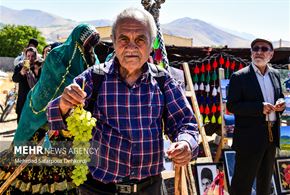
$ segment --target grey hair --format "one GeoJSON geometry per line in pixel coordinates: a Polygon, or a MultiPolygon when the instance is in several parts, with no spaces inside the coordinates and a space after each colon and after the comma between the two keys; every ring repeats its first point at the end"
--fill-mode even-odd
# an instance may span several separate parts
{"type": "Polygon", "coordinates": [[[147,11],[143,9],[135,8],[131,7],[133,8],[128,8],[124,10],[119,14],[118,13],[117,17],[112,26],[112,30],[111,33],[113,41],[114,43],[116,36],[116,28],[117,26],[120,22],[121,21],[125,19],[131,19],[145,23],[149,29],[150,37],[150,43],[152,47],[152,45],[157,34],[157,29],[153,16],[147,11]]]}

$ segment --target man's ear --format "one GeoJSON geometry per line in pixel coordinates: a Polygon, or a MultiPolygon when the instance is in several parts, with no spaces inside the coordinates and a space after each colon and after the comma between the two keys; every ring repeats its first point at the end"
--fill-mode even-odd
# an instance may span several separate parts
{"type": "Polygon", "coordinates": [[[272,59],[274,54],[274,51],[272,51],[271,54],[270,59],[272,59]]]}

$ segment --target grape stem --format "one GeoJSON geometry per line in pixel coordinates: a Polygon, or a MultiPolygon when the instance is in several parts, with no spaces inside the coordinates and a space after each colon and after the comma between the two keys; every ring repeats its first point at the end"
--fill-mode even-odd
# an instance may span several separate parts
{"type": "Polygon", "coordinates": [[[84,91],[85,85],[85,78],[83,78],[82,87],[83,92],[84,91]]]}

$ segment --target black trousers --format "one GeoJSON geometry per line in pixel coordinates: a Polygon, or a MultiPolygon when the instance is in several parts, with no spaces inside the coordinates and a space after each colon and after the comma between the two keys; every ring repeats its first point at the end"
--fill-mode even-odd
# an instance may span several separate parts
{"type": "Polygon", "coordinates": [[[276,151],[276,147],[273,143],[269,143],[268,147],[261,152],[257,153],[250,152],[252,151],[246,152],[242,152],[236,151],[236,160],[235,167],[230,189],[230,195],[250,195],[252,190],[252,186],[256,177],[256,195],[270,195],[271,182],[274,166],[275,157],[276,151]]]}
{"type": "MultiPolygon", "coordinates": [[[[77,190],[79,195],[118,195],[123,193],[119,193],[113,192],[114,186],[112,186],[112,184],[99,184],[101,183],[95,180],[90,177],[88,177],[88,180],[83,184],[79,186],[77,190]]],[[[162,189],[162,179],[161,174],[160,176],[155,182],[139,191],[139,192],[133,193],[131,194],[138,195],[161,195],[163,194],[162,189]]]]}

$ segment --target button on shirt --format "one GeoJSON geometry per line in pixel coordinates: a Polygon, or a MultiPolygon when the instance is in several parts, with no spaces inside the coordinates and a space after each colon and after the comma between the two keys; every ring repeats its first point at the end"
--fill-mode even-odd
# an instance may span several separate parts
{"type": "MultiPolygon", "coordinates": [[[[117,62],[110,61],[109,63],[113,63],[110,67],[109,72],[105,75],[104,80],[98,92],[97,102],[95,104],[93,115],[97,120],[96,128],[93,131],[93,137],[92,142],[99,146],[97,155],[92,155],[89,169],[95,179],[105,183],[113,182],[116,183],[122,181],[122,178],[127,177],[140,180],[149,176],[158,175],[163,169],[163,146],[162,115],[164,107],[167,106],[166,120],[167,122],[165,132],[172,141],[179,141],[183,140],[188,142],[192,150],[192,156],[196,158],[198,151],[198,130],[193,112],[191,107],[178,83],[171,76],[166,76],[164,87],[164,95],[161,91],[156,80],[152,77],[151,70],[146,62],[143,67],[143,73],[133,86],[130,86],[120,77],[117,62]]],[[[47,112],[51,130],[67,129],[64,122],[59,109],[59,98],[51,102],[47,112]]],[[[93,86],[92,79],[92,69],[88,69],[74,80],[81,86],[84,78],[85,80],[85,90],[89,99],[92,93],[93,86]]]]}
{"type": "MultiPolygon", "coordinates": [[[[253,67],[257,78],[262,92],[263,96],[265,102],[270,103],[273,105],[275,105],[274,92],[274,88],[269,74],[269,70],[268,66],[267,66],[265,74],[263,76],[262,74],[258,68],[253,64],[252,65],[253,67]]],[[[268,117],[266,117],[266,121],[276,121],[276,116],[275,112],[271,112],[269,115],[269,119],[268,117]]]]}

